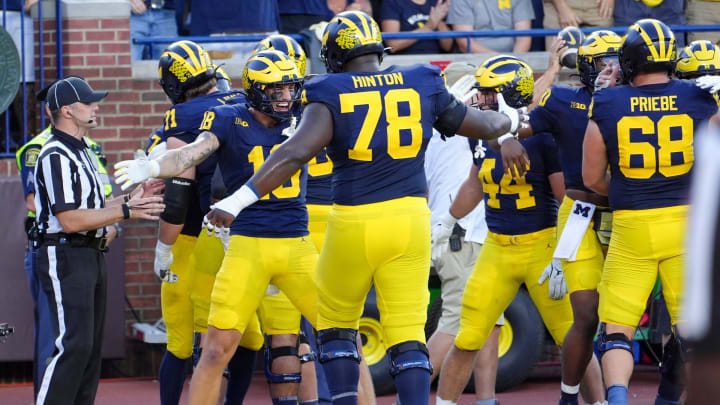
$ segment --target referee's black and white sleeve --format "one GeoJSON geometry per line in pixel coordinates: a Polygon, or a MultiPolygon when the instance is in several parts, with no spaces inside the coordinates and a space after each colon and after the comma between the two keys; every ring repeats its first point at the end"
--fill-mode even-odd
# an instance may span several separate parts
{"type": "Polygon", "coordinates": [[[40,163],[47,190],[47,196],[50,208],[53,214],[64,211],[78,208],[80,204],[80,188],[77,182],[78,177],[76,164],[61,152],[47,154],[40,163]]]}

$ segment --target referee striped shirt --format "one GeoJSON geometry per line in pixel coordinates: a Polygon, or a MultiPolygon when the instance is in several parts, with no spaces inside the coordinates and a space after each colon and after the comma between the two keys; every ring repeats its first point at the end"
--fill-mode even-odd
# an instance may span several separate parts
{"type": "MultiPolygon", "coordinates": [[[[104,187],[98,170],[97,161],[91,154],[93,153],[85,142],[76,138],[53,127],[51,136],[43,147],[38,158],[35,173],[36,195],[35,193],[36,218],[40,231],[49,234],[65,232],[56,216],[59,212],[76,209],[96,209],[105,207],[104,187]]],[[[103,237],[106,233],[105,227],[96,230],[84,231],[78,233],[94,237],[103,237]]]]}

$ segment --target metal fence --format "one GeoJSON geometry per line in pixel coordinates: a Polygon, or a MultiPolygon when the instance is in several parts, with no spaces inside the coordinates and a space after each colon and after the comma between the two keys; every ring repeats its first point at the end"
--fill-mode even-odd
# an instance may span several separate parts
{"type": "MultiPolygon", "coordinates": [[[[7,31],[9,17],[19,19],[19,50],[21,76],[20,87],[16,99],[4,113],[4,135],[0,146],[0,157],[14,157],[14,151],[28,141],[33,134],[28,133],[28,123],[32,120],[37,120],[36,116],[28,117],[28,103],[35,103],[35,95],[28,92],[28,79],[26,71],[26,67],[30,64],[34,65],[35,55],[34,41],[28,45],[25,37],[27,20],[33,21],[32,17],[28,16],[24,11],[8,10],[7,0],[2,0],[2,25],[7,31]],[[15,131],[11,132],[11,115],[16,117],[21,116],[20,122],[15,122],[15,131]],[[30,46],[31,52],[26,52],[26,46],[30,46]]],[[[35,92],[45,87],[44,73],[44,45],[43,8],[38,5],[37,21],[39,21],[37,32],[38,54],[38,63],[34,70],[36,87],[35,92]]],[[[61,2],[57,0],[55,4],[56,14],[56,67],[58,77],[62,77],[63,73],[62,61],[63,57],[62,44],[62,17],[61,2]]],[[[38,112],[40,116],[40,124],[43,129],[46,124],[46,118],[44,112],[44,106],[40,105],[38,112]]]]}

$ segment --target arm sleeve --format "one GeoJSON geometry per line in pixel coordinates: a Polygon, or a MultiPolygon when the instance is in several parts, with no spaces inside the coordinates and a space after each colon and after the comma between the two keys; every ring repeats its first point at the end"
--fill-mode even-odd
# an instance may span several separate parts
{"type": "Polygon", "coordinates": [[[546,133],[542,134],[542,143],[543,157],[545,164],[546,174],[550,175],[561,171],[557,150],[557,146],[552,138],[551,134],[546,133]]]}
{"type": "Polygon", "coordinates": [[[535,17],[534,11],[530,0],[515,0],[516,2],[512,7],[512,20],[513,24],[520,21],[533,20],[535,17]]]}
{"type": "Polygon", "coordinates": [[[455,0],[451,2],[450,8],[446,20],[446,24],[453,24],[474,25],[474,15],[473,10],[474,2],[467,0],[455,0]]]}
{"type": "Polygon", "coordinates": [[[58,153],[51,153],[44,157],[41,163],[42,168],[47,190],[47,195],[53,214],[68,210],[79,208],[81,195],[80,185],[73,174],[75,171],[74,164],[66,157],[58,153]]]}
{"type": "Polygon", "coordinates": [[[20,158],[20,162],[21,166],[20,171],[21,179],[24,192],[24,196],[35,192],[34,174],[37,163],[37,159],[41,149],[40,145],[31,145],[26,148],[20,158]]]}

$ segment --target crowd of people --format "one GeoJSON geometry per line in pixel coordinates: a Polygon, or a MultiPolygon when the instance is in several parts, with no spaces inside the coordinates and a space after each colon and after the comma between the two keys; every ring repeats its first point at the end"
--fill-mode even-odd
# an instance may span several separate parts
{"type": "MultiPolygon", "coordinates": [[[[215,404],[222,391],[227,403],[242,403],[259,353],[265,347],[265,371],[273,404],[373,404],[374,394],[358,331],[365,296],[373,285],[400,404],[429,404],[431,381],[438,376],[437,405],[456,404],[474,368],[477,405],[494,405],[498,331],[503,312],[524,284],[555,343],[562,348],[561,405],[577,405],[579,393],[588,404],[627,405],[634,350],[631,341],[656,278],[660,278],[672,326],[665,345],[656,405],[678,404],[685,390],[685,369],[690,348],[682,329],[684,240],[695,133],[718,124],[720,49],[709,40],[697,40],[684,47],[665,23],[655,19],[633,20],[624,37],[600,29],[575,44],[554,37],[547,71],[537,81],[530,66],[517,56],[497,55],[473,65],[455,62],[443,70],[426,64],[380,68],[385,49],[380,30],[411,30],[404,22],[412,12],[415,30],[444,30],[493,25],[494,17],[514,28],[529,28],[533,13],[515,9],[528,2],[475,3],[382,1],[380,25],[363,11],[347,11],[345,2],[320,2],[337,13],[324,28],[320,54],[328,75],[308,75],[304,49],[288,35],[273,34],[254,46],[237,91],[204,47],[190,41],[173,42],[157,55],[161,86],[171,102],[163,126],[150,134],[145,152],[115,165],[115,182],[130,193],[107,201],[100,168],[86,136],[96,124],[97,104],[107,93],[96,92],[80,77],[61,78],[41,93],[52,127],[41,144],[17,153],[36,216],[28,221],[39,294],[45,294],[46,320],[37,322],[40,338],[36,344],[36,403],[93,403],[98,378],[105,294],[104,251],[113,224],[132,217],[160,221],[153,269],[162,282],[162,305],[169,343],[159,371],[161,403],[179,403],[188,361],[195,364],[189,395],[190,404],[215,404]],[[442,281],[443,313],[437,332],[426,342],[424,329],[429,296],[427,284],[432,263],[442,281]],[[554,85],[562,55],[576,47],[577,86],[554,85]],[[600,360],[591,348],[598,332],[600,360]],[[426,16],[412,8],[429,5],[426,16]]],[[[478,41],[478,53],[519,51],[531,41],[478,41]]],[[[451,50],[453,43],[394,42],[399,51],[451,50]]],[[[583,22],[564,1],[552,1],[561,24],[583,22]]],[[[607,20],[622,2],[599,1],[594,5],[607,20]]],[[[164,10],[166,2],[137,3],[137,15],[164,10]]],[[[636,5],[664,9],[650,0],[636,5]]]]}

